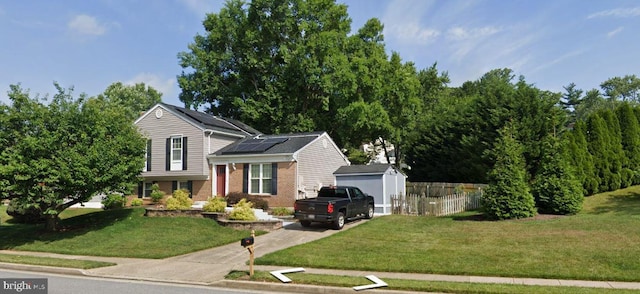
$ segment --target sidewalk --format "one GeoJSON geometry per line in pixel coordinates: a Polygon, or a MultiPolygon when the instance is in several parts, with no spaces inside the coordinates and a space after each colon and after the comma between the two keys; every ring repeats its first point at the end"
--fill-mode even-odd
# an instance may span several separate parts
{"type": "MultiPolygon", "coordinates": [[[[0,268],[80,275],[109,278],[204,285],[213,285],[225,287],[303,293],[354,293],[352,288],[322,287],[290,284],[229,281],[224,279],[225,275],[234,270],[248,271],[248,252],[238,242],[189,254],[159,260],[151,259],[116,258],[89,256],[76,256],[35,252],[0,251],[4,254],[15,254],[113,262],[116,266],[85,270],[0,263],[0,268]]],[[[373,275],[384,280],[386,278],[414,280],[509,284],[555,286],[566,286],[640,290],[640,282],[579,281],[573,280],[492,277],[398,273],[305,268],[305,273],[351,276],[362,276],[373,275]]],[[[297,222],[286,226],[282,229],[256,237],[255,244],[256,258],[283,249],[329,236],[338,231],[316,227],[309,229],[303,228],[297,222]]],[[[256,266],[254,270],[269,271],[284,269],[287,267],[256,266]]],[[[376,293],[411,293],[409,292],[384,290],[376,289],[376,293]]],[[[348,223],[345,229],[358,225],[364,221],[348,223]]]]}

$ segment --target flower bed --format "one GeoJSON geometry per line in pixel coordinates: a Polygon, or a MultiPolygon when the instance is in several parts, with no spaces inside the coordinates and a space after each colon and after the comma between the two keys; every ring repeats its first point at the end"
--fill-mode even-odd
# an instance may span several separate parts
{"type": "Polygon", "coordinates": [[[229,227],[238,230],[252,230],[273,231],[282,228],[283,224],[282,220],[267,220],[245,221],[231,220],[227,219],[225,213],[204,212],[200,209],[182,210],[169,210],[161,208],[146,208],[145,216],[150,217],[184,217],[209,218],[214,220],[222,226],[229,227]]]}

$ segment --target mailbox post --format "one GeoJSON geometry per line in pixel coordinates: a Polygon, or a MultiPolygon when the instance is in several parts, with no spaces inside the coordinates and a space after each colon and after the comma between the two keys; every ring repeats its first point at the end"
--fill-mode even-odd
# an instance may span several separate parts
{"type": "Polygon", "coordinates": [[[253,229],[251,232],[251,237],[243,238],[241,241],[241,246],[247,248],[250,254],[250,276],[252,277],[254,274],[254,244],[255,232],[253,229]]]}

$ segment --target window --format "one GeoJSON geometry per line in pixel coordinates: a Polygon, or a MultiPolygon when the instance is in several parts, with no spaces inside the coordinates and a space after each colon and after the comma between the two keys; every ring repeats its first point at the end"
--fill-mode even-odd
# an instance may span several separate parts
{"type": "Polygon", "coordinates": [[[182,170],[182,147],[183,149],[182,142],[182,137],[172,137],[171,140],[171,170],[182,170]]]}
{"type": "Polygon", "coordinates": [[[145,183],[144,184],[144,197],[150,197],[151,195],[153,183],[151,182],[147,182],[145,183]]]}
{"type": "Polygon", "coordinates": [[[152,144],[150,143],[152,142],[149,138],[146,143],[145,158],[146,158],[145,163],[145,165],[143,171],[151,171],[151,148],[152,144]]]}
{"type": "Polygon", "coordinates": [[[192,190],[192,181],[173,181],[172,184],[172,193],[177,190],[184,189],[188,191],[189,192],[189,196],[191,199],[193,195],[192,190]]]}
{"type": "Polygon", "coordinates": [[[271,194],[272,190],[272,164],[250,164],[250,186],[249,190],[251,194],[271,194]]]}

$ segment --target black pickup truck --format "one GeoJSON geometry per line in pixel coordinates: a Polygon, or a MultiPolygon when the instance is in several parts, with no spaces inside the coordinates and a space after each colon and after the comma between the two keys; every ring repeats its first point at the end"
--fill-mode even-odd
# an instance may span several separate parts
{"type": "Polygon", "coordinates": [[[345,186],[329,186],[320,188],[317,198],[301,199],[295,201],[294,208],[294,215],[300,222],[303,227],[308,227],[313,222],[331,223],[333,228],[339,230],[343,228],[346,219],[362,216],[368,219],[373,217],[374,211],[374,198],[364,193],[357,187],[345,186]]]}

